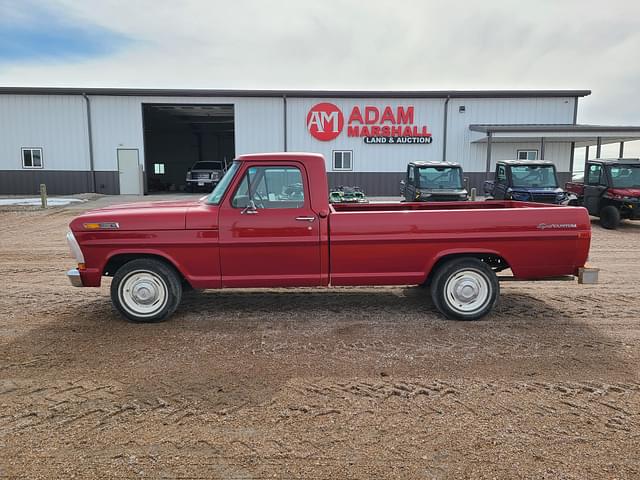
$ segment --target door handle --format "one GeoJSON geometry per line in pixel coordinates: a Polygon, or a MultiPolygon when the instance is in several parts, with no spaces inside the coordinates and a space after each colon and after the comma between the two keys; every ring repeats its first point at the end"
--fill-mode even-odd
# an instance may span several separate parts
{"type": "Polygon", "coordinates": [[[315,221],[316,217],[314,216],[300,216],[295,218],[298,221],[304,221],[311,222],[315,221]]]}

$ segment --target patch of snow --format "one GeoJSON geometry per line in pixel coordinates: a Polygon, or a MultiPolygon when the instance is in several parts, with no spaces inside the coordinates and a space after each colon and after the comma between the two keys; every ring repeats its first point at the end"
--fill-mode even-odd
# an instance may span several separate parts
{"type": "MultiPolygon", "coordinates": [[[[41,200],[38,196],[37,198],[0,198],[0,206],[41,206],[41,200]]],[[[47,206],[63,206],[68,205],[72,203],[79,203],[87,201],[85,200],[73,198],[59,198],[49,197],[47,200],[47,206]]]]}

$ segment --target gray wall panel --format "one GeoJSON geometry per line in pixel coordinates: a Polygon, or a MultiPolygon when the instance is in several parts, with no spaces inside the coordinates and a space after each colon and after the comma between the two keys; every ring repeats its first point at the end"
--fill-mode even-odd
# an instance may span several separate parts
{"type": "MultiPolygon", "coordinates": [[[[54,195],[64,195],[91,192],[91,173],[86,171],[16,170],[2,170],[0,174],[0,194],[21,194],[32,195],[39,194],[40,183],[46,184],[48,193],[54,195]]],[[[96,181],[98,193],[109,194],[119,194],[118,172],[96,172],[96,181]]]]}
{"type": "Polygon", "coordinates": [[[119,175],[118,171],[95,171],[96,193],[111,195],[117,195],[120,193],[119,180],[119,175]]]}

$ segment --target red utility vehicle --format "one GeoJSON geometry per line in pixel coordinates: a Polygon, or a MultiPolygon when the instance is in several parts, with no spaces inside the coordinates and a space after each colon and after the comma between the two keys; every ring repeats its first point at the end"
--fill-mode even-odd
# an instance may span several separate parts
{"type": "Polygon", "coordinates": [[[579,274],[587,259],[591,235],[590,221],[585,208],[506,201],[360,204],[328,204],[325,160],[321,155],[302,153],[276,153],[239,156],[210,195],[199,200],[138,203],[110,207],[88,212],[71,221],[68,241],[79,266],[67,273],[74,286],[99,287],[102,276],[112,276],[111,295],[115,307],[128,319],[138,322],[163,321],[177,309],[184,288],[206,289],[260,287],[384,285],[429,285],[434,305],[448,318],[475,320],[490,312],[499,297],[498,272],[509,269],[513,274],[499,279],[542,280],[571,278],[579,274]]]}
{"type": "Polygon", "coordinates": [[[565,187],[567,191],[578,197],[569,204],[584,206],[590,214],[599,217],[601,225],[607,229],[617,229],[622,219],[640,220],[640,159],[599,159],[589,160],[586,164],[586,180],[569,182],[565,187]]]}

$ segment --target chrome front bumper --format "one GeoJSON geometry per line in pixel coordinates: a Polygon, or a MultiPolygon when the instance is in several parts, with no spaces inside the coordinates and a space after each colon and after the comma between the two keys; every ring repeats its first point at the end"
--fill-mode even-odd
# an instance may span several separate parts
{"type": "Polygon", "coordinates": [[[77,269],[71,269],[66,272],[66,274],[72,286],[77,287],[83,287],[83,285],[79,270],[77,269]]]}

